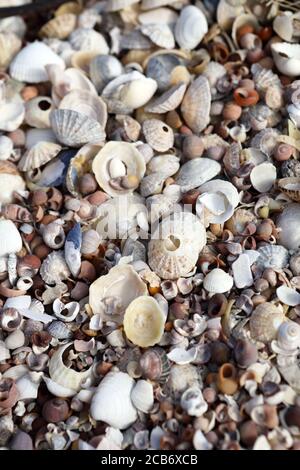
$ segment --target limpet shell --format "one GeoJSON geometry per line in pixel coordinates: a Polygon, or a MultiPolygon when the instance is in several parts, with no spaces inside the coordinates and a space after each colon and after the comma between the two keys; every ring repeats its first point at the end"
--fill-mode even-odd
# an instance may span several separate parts
{"type": "Polygon", "coordinates": [[[188,5],[181,10],[180,14],[175,27],[175,35],[176,41],[182,49],[192,50],[196,48],[203,38],[208,31],[208,24],[205,16],[200,9],[192,5],[188,5]]]}
{"type": "Polygon", "coordinates": [[[285,206],[284,210],[279,216],[277,220],[277,228],[280,229],[278,238],[278,242],[286,248],[290,250],[297,250],[300,246],[300,205],[296,203],[292,203],[285,206]]]}
{"type": "Polygon", "coordinates": [[[122,323],[124,313],[129,304],[135,299],[140,296],[146,296],[148,292],[146,284],[141,279],[131,265],[120,264],[110,269],[108,274],[100,277],[91,284],[89,291],[89,304],[94,314],[100,314],[104,321],[114,321],[118,323],[122,323]],[[113,311],[109,311],[109,305],[104,303],[107,298],[107,302],[111,299],[116,299],[117,305],[113,311]]]}
{"type": "Polygon", "coordinates": [[[185,95],[181,104],[181,113],[187,125],[191,128],[194,133],[198,134],[209,124],[210,118],[211,97],[210,86],[207,78],[203,76],[200,76],[194,80],[187,90],[185,95]]]}
{"type": "Polygon", "coordinates": [[[293,77],[300,75],[300,44],[292,44],[285,42],[278,42],[271,45],[271,50],[275,64],[278,70],[283,74],[288,76],[293,77]]]}
{"type": "Polygon", "coordinates": [[[176,183],[180,186],[182,191],[185,192],[198,187],[215,177],[221,170],[221,165],[217,162],[211,159],[205,158],[197,158],[187,162],[183,165],[182,165],[176,178],[176,183]]]}
{"type": "Polygon", "coordinates": [[[153,234],[155,238],[151,239],[148,246],[148,258],[150,267],[163,279],[176,279],[180,277],[186,277],[193,269],[197,261],[199,253],[206,242],[206,234],[204,226],[201,223],[192,213],[184,212],[180,212],[172,215],[164,219],[159,225],[157,231],[153,234]]]}
{"type": "Polygon", "coordinates": [[[300,178],[298,177],[286,177],[288,178],[283,178],[278,180],[278,188],[292,200],[296,202],[300,202],[300,178]]]}
{"type": "Polygon", "coordinates": [[[174,140],[174,136],[172,128],[165,123],[157,119],[151,119],[143,121],[142,128],[147,143],[155,150],[160,152],[164,152],[168,150],[173,146],[174,140]]]}
{"type": "Polygon", "coordinates": [[[206,275],[203,282],[203,286],[208,292],[213,293],[224,293],[230,291],[233,286],[233,278],[227,273],[221,269],[215,268],[206,275]]]}
{"type": "Polygon", "coordinates": [[[43,37],[51,38],[66,39],[71,33],[75,29],[77,18],[75,14],[70,13],[66,13],[57,16],[45,23],[39,32],[40,36],[43,37]]]}
{"type": "Polygon", "coordinates": [[[159,304],[153,297],[145,296],[138,297],[130,303],[125,312],[124,319],[124,330],[127,337],[132,343],[142,347],[146,347],[153,346],[161,340],[164,330],[165,320],[165,316],[159,304]]]}
{"type": "Polygon", "coordinates": [[[19,169],[22,171],[28,171],[34,169],[39,168],[51,160],[56,157],[62,148],[59,144],[54,143],[50,142],[41,141],[36,144],[24,153],[18,164],[19,169]]]}
{"type": "Polygon", "coordinates": [[[280,326],[287,319],[281,309],[277,307],[273,304],[269,302],[267,302],[257,306],[251,315],[249,324],[250,328],[251,337],[257,341],[267,343],[271,341],[276,338],[278,330],[280,326]]]}
{"type": "Polygon", "coordinates": [[[175,109],[179,106],[182,100],[186,90],[187,85],[184,83],[180,83],[175,85],[168,90],[159,97],[155,99],[146,106],[145,109],[146,112],[162,114],[175,109]]]}

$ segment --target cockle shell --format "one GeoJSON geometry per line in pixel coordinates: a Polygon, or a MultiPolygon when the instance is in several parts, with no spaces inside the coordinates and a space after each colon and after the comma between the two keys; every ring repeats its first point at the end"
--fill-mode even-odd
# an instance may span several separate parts
{"type": "Polygon", "coordinates": [[[175,27],[175,35],[176,41],[182,49],[186,49],[191,50],[196,48],[203,38],[208,31],[208,24],[205,16],[200,9],[192,5],[188,5],[181,10],[180,14],[175,27]]]}
{"type": "Polygon", "coordinates": [[[168,90],[159,97],[155,99],[151,102],[145,107],[145,111],[151,113],[155,113],[162,114],[172,110],[174,110],[178,107],[182,100],[187,86],[185,83],[180,83],[175,85],[168,90]]]}
{"type": "Polygon", "coordinates": [[[300,347],[300,328],[299,324],[293,321],[286,321],[280,325],[277,335],[277,342],[279,347],[287,351],[292,351],[300,347]]]}
{"type": "Polygon", "coordinates": [[[91,284],[89,291],[89,304],[94,314],[100,314],[104,321],[114,321],[118,323],[122,323],[124,313],[129,304],[135,299],[140,296],[144,296],[148,293],[146,284],[141,279],[131,265],[122,264],[111,268],[108,274],[100,277],[91,284]],[[115,301],[115,309],[111,311],[108,301],[115,301]]]}
{"type": "Polygon", "coordinates": [[[135,422],[137,418],[137,412],[132,403],[130,396],[135,383],[135,382],[128,374],[121,372],[109,372],[102,380],[97,388],[95,393],[92,398],[90,409],[90,413],[92,418],[97,421],[102,421],[117,429],[125,429],[135,422]]]}
{"type": "Polygon", "coordinates": [[[213,293],[223,293],[227,292],[232,288],[233,284],[233,278],[227,273],[221,269],[215,268],[206,275],[203,282],[203,286],[208,292],[213,293]]]}
{"type": "Polygon", "coordinates": [[[149,37],[154,44],[160,47],[167,49],[173,49],[175,46],[175,42],[173,34],[171,28],[166,24],[162,24],[157,23],[153,24],[147,24],[141,26],[141,31],[145,36],[149,37]]]}
{"type": "Polygon", "coordinates": [[[0,32],[0,69],[6,69],[11,62],[14,57],[19,51],[22,45],[22,42],[18,36],[12,32],[0,32]]]}
{"type": "Polygon", "coordinates": [[[134,344],[144,348],[155,345],[161,340],[164,330],[165,320],[165,316],[159,304],[153,297],[145,296],[141,296],[136,298],[130,303],[125,312],[123,325],[125,333],[128,339],[134,344]]]}
{"type": "Polygon", "coordinates": [[[287,249],[280,245],[273,245],[269,244],[258,248],[259,256],[256,263],[264,269],[269,268],[282,269],[286,267],[288,263],[289,259],[289,254],[287,249]]]}
{"type": "Polygon", "coordinates": [[[43,37],[51,38],[66,39],[72,32],[75,28],[77,19],[76,15],[71,13],[67,13],[55,17],[43,25],[39,32],[40,36],[43,37]]]}
{"type": "Polygon", "coordinates": [[[25,189],[25,182],[14,164],[10,162],[6,161],[0,161],[0,185],[1,189],[0,194],[0,202],[4,204],[13,202],[14,198],[14,192],[18,193],[18,192],[22,193],[25,189]]]}
{"type": "Polygon", "coordinates": [[[144,158],[143,157],[133,144],[125,142],[115,142],[111,141],[106,144],[95,157],[93,161],[92,168],[97,181],[101,188],[111,196],[115,196],[132,192],[137,188],[146,170],[144,158]],[[125,177],[133,177],[136,181],[134,185],[128,188],[122,182],[125,177]],[[113,180],[121,177],[120,188],[115,188],[112,184],[113,180]],[[117,164],[116,172],[112,173],[112,164],[117,164]],[[125,174],[123,174],[123,169],[125,169],[125,174]]]}
{"type": "Polygon", "coordinates": [[[65,261],[64,256],[62,251],[54,251],[47,256],[47,257],[43,262],[40,269],[40,274],[45,283],[50,285],[54,284],[58,284],[62,281],[68,278],[71,274],[65,261]]]}
{"type": "Polygon", "coordinates": [[[147,413],[152,409],[154,402],[153,390],[153,386],[148,381],[144,380],[138,380],[132,390],[131,395],[131,400],[134,406],[140,411],[147,413]]]}
{"type": "Polygon", "coordinates": [[[172,128],[163,122],[157,119],[151,119],[143,121],[142,128],[147,143],[155,150],[160,152],[164,152],[168,150],[173,146],[174,140],[174,136],[172,128]]]}
{"type": "Polygon", "coordinates": [[[74,90],[64,96],[59,105],[59,109],[63,109],[72,110],[76,112],[80,111],[79,112],[87,117],[96,121],[102,126],[103,132],[106,125],[107,119],[107,108],[105,102],[101,98],[97,96],[93,93],[87,90],[74,90]]]}
{"type": "Polygon", "coordinates": [[[187,276],[193,269],[197,261],[199,253],[206,242],[206,234],[204,226],[201,223],[192,213],[184,212],[178,212],[166,218],[161,222],[149,243],[148,248],[148,257],[150,266],[162,279],[175,279],[187,276]]]}
{"type": "Polygon", "coordinates": [[[287,205],[279,216],[277,220],[277,228],[280,229],[278,240],[278,242],[286,248],[290,250],[297,250],[300,246],[300,205],[296,203],[292,203],[287,205]]]}
{"type": "Polygon", "coordinates": [[[18,53],[11,63],[10,68],[10,76],[16,80],[32,83],[40,83],[48,80],[48,76],[46,71],[45,66],[49,64],[55,64],[60,65],[63,69],[65,66],[64,61],[45,44],[36,40],[35,42],[29,44],[18,53]]]}
{"type": "Polygon", "coordinates": [[[207,78],[203,76],[200,76],[194,80],[187,90],[185,95],[181,104],[181,110],[184,120],[194,133],[199,134],[209,123],[210,118],[211,96],[210,87],[207,78]]]}
{"type": "Polygon", "coordinates": [[[49,364],[49,374],[51,379],[55,382],[63,387],[74,390],[76,393],[80,390],[82,382],[87,379],[92,377],[92,367],[87,370],[83,372],[78,372],[66,366],[63,361],[63,355],[68,348],[73,344],[71,343],[67,343],[57,349],[51,357],[49,364]]]}
{"type": "Polygon", "coordinates": [[[123,73],[123,66],[119,60],[115,57],[111,55],[98,55],[91,60],[89,68],[89,73],[90,77],[98,92],[102,92],[103,89],[107,83],[119,76],[123,73]]]}
{"type": "Polygon", "coordinates": [[[252,170],[250,174],[250,179],[253,186],[259,193],[264,193],[270,190],[275,182],[277,177],[276,167],[271,163],[267,162],[256,166],[252,170]]]}
{"type": "Polygon", "coordinates": [[[251,315],[249,324],[250,328],[251,337],[257,341],[267,343],[271,341],[276,338],[278,329],[283,322],[286,321],[286,317],[280,308],[269,302],[267,302],[257,306],[251,315]]]}
{"type": "Polygon", "coordinates": [[[69,40],[72,47],[76,50],[81,50],[86,52],[91,51],[100,54],[109,54],[109,48],[105,39],[102,34],[92,29],[86,28],[79,28],[71,33],[69,40]]]}
{"type": "Polygon", "coordinates": [[[24,153],[18,164],[19,169],[22,171],[28,171],[34,169],[39,168],[51,160],[56,157],[62,148],[59,144],[49,142],[41,141],[36,144],[24,153]]]}
{"type": "Polygon", "coordinates": [[[11,253],[15,253],[19,252],[22,248],[22,239],[18,230],[15,224],[10,220],[0,219],[0,237],[1,241],[0,248],[0,256],[5,256],[11,253]]]}
{"type": "Polygon", "coordinates": [[[300,44],[292,44],[285,42],[278,42],[271,45],[271,50],[275,64],[278,70],[283,74],[288,76],[293,77],[300,75],[300,44]]]}
{"type": "Polygon", "coordinates": [[[176,178],[176,182],[181,188],[182,192],[186,192],[202,185],[216,176],[221,170],[221,165],[217,162],[213,160],[206,158],[196,158],[189,161],[182,165],[176,178]]]}

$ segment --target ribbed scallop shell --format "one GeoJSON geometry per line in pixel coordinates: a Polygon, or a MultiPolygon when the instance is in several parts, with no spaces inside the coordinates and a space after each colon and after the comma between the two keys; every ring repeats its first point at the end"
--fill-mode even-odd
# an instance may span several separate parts
{"type": "Polygon", "coordinates": [[[62,147],[58,144],[50,142],[41,141],[36,144],[28,150],[25,153],[18,163],[18,166],[21,171],[28,171],[37,168],[39,168],[57,156],[60,151],[62,147]]]}
{"type": "Polygon", "coordinates": [[[105,141],[105,132],[100,124],[96,120],[90,119],[84,115],[72,110],[62,109],[57,109],[52,112],[50,118],[52,128],[58,140],[63,144],[73,147],[79,147],[87,143],[99,143],[105,141]]]}
{"type": "Polygon", "coordinates": [[[258,63],[256,63],[251,66],[251,70],[256,90],[261,93],[265,93],[266,92],[268,88],[281,86],[281,83],[279,78],[272,70],[264,68],[258,63]]]}
{"type": "Polygon", "coordinates": [[[57,16],[44,24],[39,33],[41,37],[65,39],[70,35],[75,28],[77,19],[76,15],[71,13],[68,13],[57,16]]]}
{"type": "Polygon", "coordinates": [[[179,106],[182,100],[186,90],[187,86],[185,83],[180,83],[175,85],[168,90],[159,97],[155,99],[146,106],[145,109],[146,112],[162,114],[175,109],[179,106]]]}
{"type": "Polygon", "coordinates": [[[100,93],[108,82],[119,76],[123,73],[123,67],[120,61],[115,57],[111,55],[97,55],[90,63],[89,70],[89,74],[93,83],[100,93]]]}
{"type": "Polygon", "coordinates": [[[176,279],[180,277],[184,277],[193,270],[198,258],[199,253],[206,242],[206,234],[204,226],[201,223],[192,213],[180,212],[182,213],[176,213],[162,221],[154,234],[155,238],[151,239],[148,246],[148,258],[150,267],[163,279],[176,279]]]}
{"type": "Polygon", "coordinates": [[[0,68],[5,69],[10,63],[14,57],[19,51],[21,49],[22,43],[21,39],[17,35],[13,33],[7,32],[0,32],[0,68]]]}
{"type": "Polygon", "coordinates": [[[72,110],[76,112],[80,111],[79,112],[87,117],[96,121],[101,125],[104,130],[107,120],[107,108],[105,103],[101,98],[97,96],[93,93],[87,90],[74,90],[64,96],[59,105],[59,109],[63,109],[72,110]]]}
{"type": "Polygon", "coordinates": [[[249,324],[250,328],[251,337],[257,341],[267,343],[271,341],[276,338],[278,329],[283,322],[286,321],[286,318],[282,311],[272,303],[267,302],[262,304],[258,305],[251,315],[249,324]]]}
{"type": "Polygon", "coordinates": [[[215,268],[206,275],[203,282],[203,286],[208,292],[213,293],[224,293],[229,291],[233,286],[233,278],[227,273],[221,269],[215,268]]]}
{"type": "Polygon", "coordinates": [[[259,257],[256,262],[260,266],[264,269],[269,268],[282,269],[286,267],[288,263],[289,259],[289,254],[287,249],[280,245],[273,245],[269,244],[261,247],[257,250],[259,253],[259,257]]]}
{"type": "Polygon", "coordinates": [[[175,46],[175,42],[173,34],[171,28],[166,24],[162,24],[156,23],[158,24],[149,24],[141,26],[141,32],[146,36],[151,39],[154,44],[160,47],[167,49],[173,49],[175,46]]]}
{"type": "Polygon", "coordinates": [[[65,68],[65,62],[45,44],[36,40],[35,42],[27,44],[15,57],[11,63],[10,68],[10,73],[11,77],[18,81],[32,83],[36,83],[43,82],[48,80],[48,75],[46,71],[45,66],[49,64],[55,64],[59,65],[63,68],[65,68]]]}
{"type": "Polygon", "coordinates": [[[155,150],[160,152],[164,152],[168,150],[173,146],[174,140],[174,136],[172,128],[163,122],[157,119],[148,119],[143,122],[142,127],[143,132],[147,143],[155,150]]]}
{"type": "Polygon", "coordinates": [[[72,32],[69,39],[70,43],[75,50],[87,51],[91,51],[95,52],[99,54],[109,54],[109,48],[105,39],[103,35],[96,31],[92,29],[86,28],[79,28],[72,32]]]}
{"type": "Polygon", "coordinates": [[[192,129],[194,133],[198,134],[209,124],[210,118],[211,96],[210,87],[207,78],[203,76],[199,76],[188,88],[181,105],[181,109],[182,115],[187,125],[192,129]]]}
{"type": "Polygon", "coordinates": [[[282,245],[289,250],[296,250],[300,248],[300,205],[296,203],[286,205],[283,211],[279,216],[277,220],[277,228],[281,229],[279,235],[278,242],[282,245]]]}
{"type": "Polygon", "coordinates": [[[198,158],[187,162],[182,166],[178,174],[176,179],[176,183],[180,185],[183,192],[186,192],[190,190],[200,186],[213,178],[221,171],[221,167],[219,163],[213,160],[206,158],[198,158]]]}
{"type": "Polygon", "coordinates": [[[176,41],[182,49],[193,50],[200,43],[204,36],[208,31],[208,24],[205,16],[200,9],[192,5],[188,5],[181,10],[180,15],[177,21],[175,28],[175,35],[176,41]]]}
{"type": "Polygon", "coordinates": [[[64,280],[66,280],[71,274],[65,261],[63,251],[52,251],[46,258],[43,262],[40,269],[40,275],[46,284],[57,284],[64,280]]]}

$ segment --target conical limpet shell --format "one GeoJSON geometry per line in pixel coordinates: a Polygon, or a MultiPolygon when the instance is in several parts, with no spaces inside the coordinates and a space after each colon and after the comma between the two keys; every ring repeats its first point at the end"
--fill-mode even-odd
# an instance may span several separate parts
{"type": "Polygon", "coordinates": [[[262,304],[258,305],[251,315],[249,324],[250,328],[251,337],[257,341],[267,343],[271,341],[276,338],[278,329],[283,322],[287,320],[284,314],[281,309],[277,307],[271,303],[267,302],[262,304]]]}
{"type": "Polygon", "coordinates": [[[206,234],[204,226],[201,223],[192,213],[186,212],[180,212],[172,215],[164,219],[158,227],[157,232],[154,233],[154,238],[150,240],[148,247],[148,257],[150,266],[162,279],[175,279],[187,276],[194,268],[198,258],[199,253],[206,242],[206,234]]]}
{"type": "Polygon", "coordinates": [[[200,9],[192,5],[188,5],[181,10],[180,14],[175,27],[175,37],[177,42],[182,49],[186,49],[191,50],[196,48],[203,38],[208,31],[208,24],[205,16],[200,9]]]}
{"type": "Polygon", "coordinates": [[[211,96],[210,87],[207,78],[203,76],[200,76],[194,80],[187,90],[181,105],[181,111],[184,119],[188,126],[192,129],[194,133],[199,134],[209,123],[210,118],[211,96]]]}
{"type": "Polygon", "coordinates": [[[173,145],[174,141],[174,137],[173,130],[168,125],[161,121],[157,119],[151,119],[143,121],[142,128],[146,141],[155,151],[164,152],[170,149],[173,145]]]}
{"type": "Polygon", "coordinates": [[[141,296],[132,301],[127,308],[124,317],[124,330],[127,337],[132,343],[142,347],[148,347],[156,344],[161,340],[164,330],[165,320],[165,316],[157,301],[153,297],[141,296]]]}

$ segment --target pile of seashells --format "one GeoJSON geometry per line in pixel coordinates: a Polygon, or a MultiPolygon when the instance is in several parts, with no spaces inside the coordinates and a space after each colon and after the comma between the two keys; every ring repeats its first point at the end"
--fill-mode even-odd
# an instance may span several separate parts
{"type": "Polygon", "coordinates": [[[35,37],[22,17],[12,16],[0,21],[0,449],[104,450],[121,449],[272,450],[300,448],[300,3],[287,0],[93,0],[84,2],[69,1],[43,16],[44,24],[38,25],[35,37]]]}

